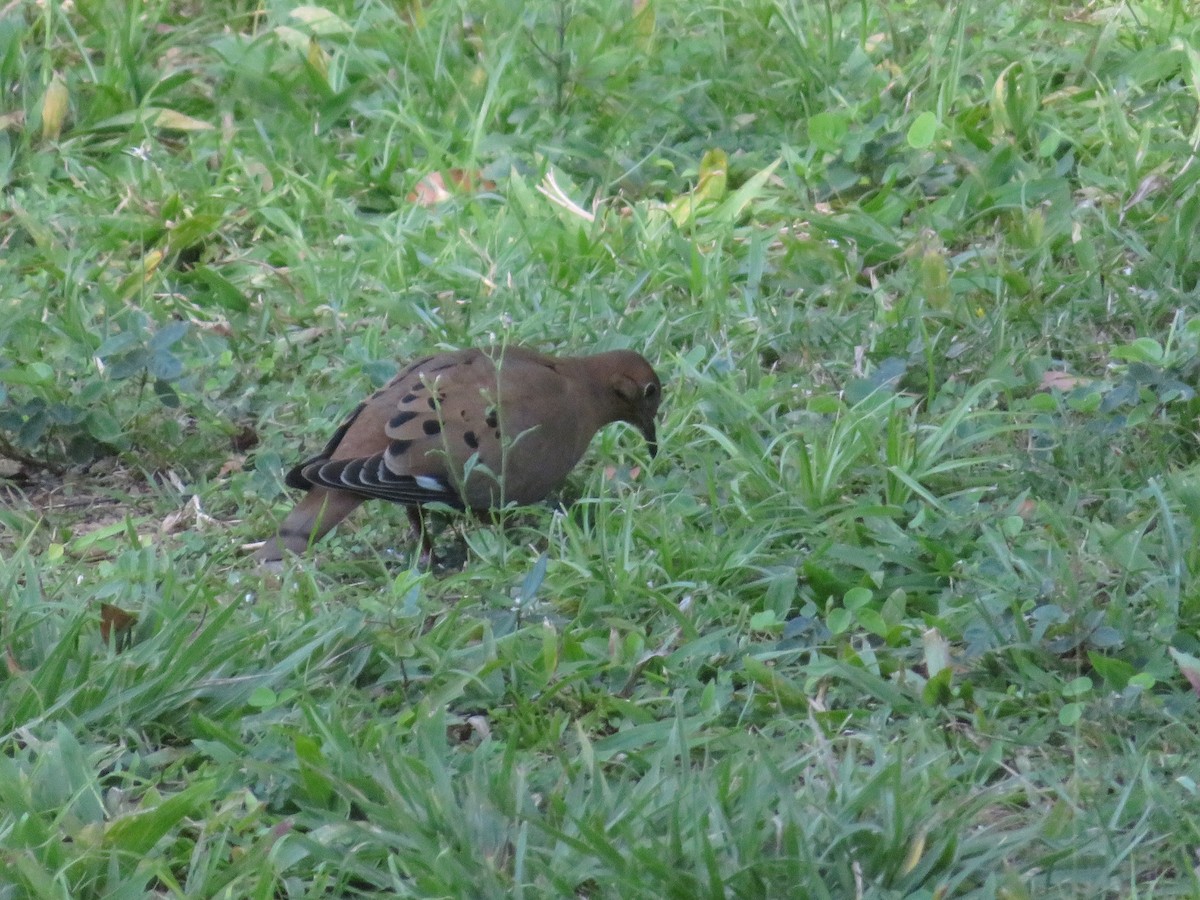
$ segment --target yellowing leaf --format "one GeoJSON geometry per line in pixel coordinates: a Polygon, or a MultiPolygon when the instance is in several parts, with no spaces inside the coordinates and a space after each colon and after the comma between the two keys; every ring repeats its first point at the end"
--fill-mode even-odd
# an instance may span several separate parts
{"type": "Polygon", "coordinates": [[[69,93],[65,84],[56,73],[52,78],[43,97],[41,110],[42,116],[42,134],[43,140],[55,140],[60,136],[65,121],[69,106],[69,93]]]}
{"type": "Polygon", "coordinates": [[[209,123],[170,109],[158,109],[155,114],[147,119],[156,127],[169,130],[188,132],[212,130],[214,126],[209,123]]]}
{"type": "Polygon", "coordinates": [[[639,47],[644,53],[649,52],[652,48],[656,25],[656,18],[653,3],[649,0],[632,0],[632,20],[639,47]]]}
{"type": "Polygon", "coordinates": [[[320,76],[324,80],[328,81],[328,57],[314,36],[309,41],[307,51],[307,60],[309,64],[320,76]]]}
{"type": "Polygon", "coordinates": [[[919,271],[920,289],[928,304],[932,309],[943,310],[949,307],[951,298],[948,268],[943,249],[939,247],[929,247],[923,253],[919,262],[919,271]]]}
{"type": "Polygon", "coordinates": [[[918,865],[923,855],[927,840],[927,836],[924,830],[920,830],[910,844],[907,854],[901,869],[901,873],[906,875],[912,872],[918,865]]]}
{"type": "Polygon", "coordinates": [[[130,110],[90,124],[87,129],[88,133],[122,129],[139,124],[171,130],[182,131],[194,131],[211,130],[215,126],[177,111],[153,106],[149,106],[141,109],[130,110]]]}
{"type": "Polygon", "coordinates": [[[700,207],[706,202],[715,202],[724,197],[727,187],[728,160],[724,150],[713,149],[706,152],[700,161],[698,182],[695,189],[677,197],[667,204],[667,210],[677,225],[681,227],[693,218],[700,207]]]}
{"type": "Polygon", "coordinates": [[[162,251],[155,249],[147,253],[141,260],[141,265],[122,280],[118,288],[119,295],[126,299],[133,297],[142,291],[163,259],[162,251]]]}
{"type": "Polygon", "coordinates": [[[156,249],[151,251],[144,257],[142,262],[144,274],[148,276],[154,272],[162,261],[163,255],[161,251],[156,249]]]}
{"type": "Polygon", "coordinates": [[[1007,99],[1009,88],[1008,81],[1011,73],[1019,64],[1014,62],[1001,71],[994,84],[989,103],[995,132],[998,136],[1010,130],[1012,124],[1008,114],[1007,99]]]}
{"type": "Polygon", "coordinates": [[[698,185],[694,193],[702,200],[719,200],[724,196],[727,188],[728,158],[726,153],[719,149],[713,149],[706,152],[701,160],[698,185]]]}
{"type": "Polygon", "coordinates": [[[426,24],[426,17],[423,3],[419,0],[406,0],[400,4],[401,6],[401,17],[410,24],[417,28],[423,28],[426,24]]]}

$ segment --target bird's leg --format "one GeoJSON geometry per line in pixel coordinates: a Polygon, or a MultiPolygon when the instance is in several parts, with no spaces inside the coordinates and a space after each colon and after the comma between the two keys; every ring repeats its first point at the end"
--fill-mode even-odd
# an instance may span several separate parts
{"type": "Polygon", "coordinates": [[[425,569],[431,569],[435,562],[433,541],[429,530],[426,526],[425,520],[420,506],[407,506],[407,511],[414,538],[420,541],[421,551],[418,560],[418,567],[425,569]]]}

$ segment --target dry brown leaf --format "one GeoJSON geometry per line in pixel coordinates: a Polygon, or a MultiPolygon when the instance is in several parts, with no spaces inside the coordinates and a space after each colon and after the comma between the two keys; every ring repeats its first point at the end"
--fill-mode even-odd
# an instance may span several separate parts
{"type": "Polygon", "coordinates": [[[419,205],[427,207],[436,205],[449,199],[451,195],[447,189],[443,177],[440,172],[434,172],[419,181],[413,192],[409,193],[406,198],[409,202],[414,202],[419,205]]]}
{"type": "Polygon", "coordinates": [[[309,343],[324,335],[328,329],[323,326],[313,326],[306,328],[300,329],[290,332],[286,336],[286,340],[293,345],[301,345],[309,343]]]}
{"type": "Polygon", "coordinates": [[[473,172],[458,168],[453,168],[449,170],[451,182],[454,186],[464,191],[484,190],[490,191],[495,189],[496,183],[489,179],[483,178],[481,170],[477,170],[473,172]]]}
{"type": "Polygon", "coordinates": [[[1168,652],[1196,694],[1200,696],[1200,659],[1169,646],[1168,652]]]}
{"type": "Polygon", "coordinates": [[[1042,377],[1039,389],[1048,390],[1070,391],[1077,387],[1090,384],[1092,379],[1056,370],[1047,370],[1042,377]]]}
{"type": "Polygon", "coordinates": [[[120,649],[128,645],[132,637],[132,629],[138,620],[136,616],[112,604],[101,603],[100,629],[101,635],[105,643],[109,642],[111,636],[116,647],[120,649]]]}
{"type": "MultiPolygon", "coordinates": [[[[609,465],[603,469],[603,474],[606,481],[617,481],[620,470],[618,467],[609,465]]],[[[629,481],[636,480],[640,474],[640,466],[633,466],[626,473],[629,481]]]]}
{"type": "Polygon", "coordinates": [[[233,328],[227,320],[222,317],[219,317],[212,320],[203,320],[192,317],[189,317],[189,322],[194,328],[227,338],[234,336],[233,328]]]}
{"type": "Polygon", "coordinates": [[[10,645],[6,647],[5,657],[6,669],[9,675],[12,676],[23,674],[23,670],[17,661],[10,645]]]}
{"type": "Polygon", "coordinates": [[[238,455],[228,458],[221,466],[218,473],[218,477],[225,477],[234,473],[243,471],[245,459],[245,456],[238,455]]]}
{"type": "Polygon", "coordinates": [[[459,168],[453,168],[444,172],[433,172],[421,179],[413,190],[405,197],[408,201],[427,207],[437,205],[451,198],[455,192],[469,193],[478,189],[493,190],[496,186],[494,181],[484,179],[479,171],[470,171],[459,168]]]}
{"type": "Polygon", "coordinates": [[[1135,192],[1123,206],[1120,214],[1122,219],[1129,210],[1149,197],[1169,185],[1169,181],[1160,175],[1152,173],[1143,178],[1135,192]]]}
{"type": "Polygon", "coordinates": [[[198,496],[193,495],[184,507],[169,514],[164,518],[160,526],[160,531],[165,534],[175,533],[193,525],[197,527],[204,527],[212,524],[216,521],[210,516],[203,512],[198,496]]]}
{"type": "Polygon", "coordinates": [[[259,436],[256,428],[250,423],[242,423],[239,427],[238,431],[231,437],[231,444],[233,449],[239,452],[251,449],[259,443],[259,436]]]}
{"type": "Polygon", "coordinates": [[[263,163],[253,160],[248,160],[243,165],[243,172],[249,178],[258,180],[258,187],[264,193],[268,193],[272,191],[274,187],[274,183],[273,176],[269,168],[263,163]]]}

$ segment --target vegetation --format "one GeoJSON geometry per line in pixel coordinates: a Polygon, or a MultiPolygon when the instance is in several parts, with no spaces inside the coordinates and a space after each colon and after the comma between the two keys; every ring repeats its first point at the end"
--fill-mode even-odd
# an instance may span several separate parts
{"type": "Polygon", "coordinates": [[[998,3],[604,0],[283,3],[13,0],[0,8],[0,436],[8,487],[0,513],[0,897],[1165,897],[1198,895],[1200,619],[1200,240],[1200,19],[1180,0],[998,3]],[[357,400],[420,351],[508,341],[564,353],[631,345],[654,359],[666,386],[660,457],[620,426],[602,433],[562,505],[512,512],[505,527],[451,524],[438,540],[452,566],[421,572],[400,510],[378,505],[276,576],[255,571],[240,546],[268,535],[288,505],[281,471],[320,443],[357,400]]]}

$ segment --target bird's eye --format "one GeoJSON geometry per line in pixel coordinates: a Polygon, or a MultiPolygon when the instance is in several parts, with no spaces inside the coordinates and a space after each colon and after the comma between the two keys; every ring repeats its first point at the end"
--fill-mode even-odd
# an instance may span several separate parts
{"type": "Polygon", "coordinates": [[[644,397],[647,399],[654,399],[658,394],[658,386],[654,383],[648,383],[644,388],[644,397]]]}

